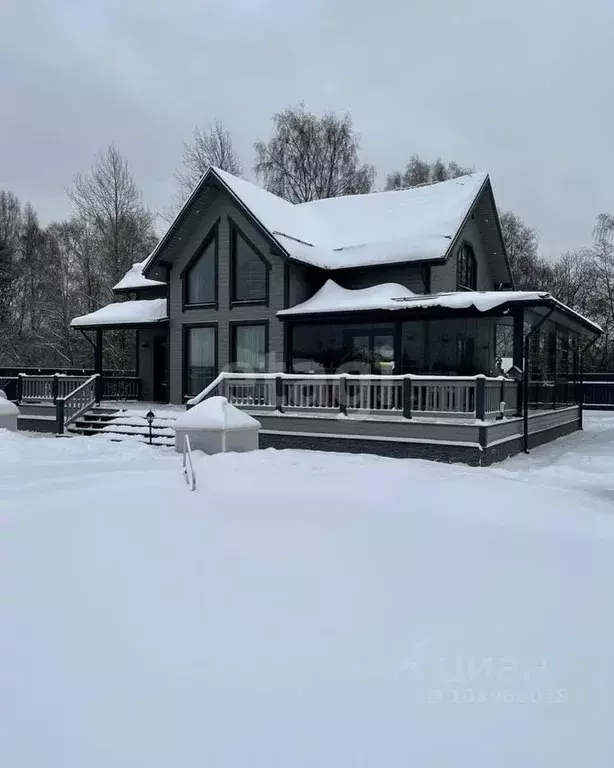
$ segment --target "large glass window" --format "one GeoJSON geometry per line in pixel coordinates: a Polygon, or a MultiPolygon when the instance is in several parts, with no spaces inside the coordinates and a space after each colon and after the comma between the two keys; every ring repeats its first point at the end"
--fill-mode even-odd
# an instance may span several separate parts
{"type": "Polygon", "coordinates": [[[457,290],[477,290],[477,264],[475,254],[472,246],[467,243],[463,243],[458,252],[457,259],[457,290]]]}
{"type": "Polygon", "coordinates": [[[216,284],[217,280],[216,251],[216,236],[212,235],[208,238],[199,254],[189,267],[185,276],[184,300],[186,305],[199,306],[215,304],[217,295],[216,284]]]}
{"type": "Polygon", "coordinates": [[[232,326],[233,330],[232,337],[233,341],[231,362],[236,371],[261,373],[267,370],[267,327],[264,323],[254,325],[238,325],[232,326]]]}
{"type": "Polygon", "coordinates": [[[437,374],[461,375],[492,374],[496,372],[496,361],[494,324],[490,319],[468,318],[436,320],[427,321],[427,353],[430,372],[437,374]]]}
{"type": "Polygon", "coordinates": [[[231,231],[232,282],[231,289],[231,302],[265,303],[267,299],[268,266],[262,258],[237,229],[233,227],[231,231]]]}
{"type": "Polygon", "coordinates": [[[409,373],[413,373],[417,374],[425,372],[425,322],[417,320],[403,323],[402,330],[402,356],[401,373],[405,374],[409,373]]]}
{"type": "Polygon", "coordinates": [[[215,326],[186,328],[186,394],[192,396],[201,392],[217,376],[216,361],[217,357],[216,352],[217,335],[215,326]]]}
{"type": "Polygon", "coordinates": [[[396,365],[394,346],[394,326],[383,324],[374,324],[368,327],[331,324],[295,325],[292,332],[292,370],[296,373],[393,373],[396,365]]]}

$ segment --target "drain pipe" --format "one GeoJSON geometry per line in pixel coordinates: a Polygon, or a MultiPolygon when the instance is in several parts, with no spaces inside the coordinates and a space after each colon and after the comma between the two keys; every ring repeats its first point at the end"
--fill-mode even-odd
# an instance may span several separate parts
{"type": "Polygon", "coordinates": [[[530,339],[535,335],[554,312],[554,306],[531,331],[525,336],[524,343],[524,359],[523,382],[523,453],[529,454],[528,436],[529,437],[528,431],[529,419],[528,413],[529,409],[528,397],[529,381],[529,349],[530,339]]]}

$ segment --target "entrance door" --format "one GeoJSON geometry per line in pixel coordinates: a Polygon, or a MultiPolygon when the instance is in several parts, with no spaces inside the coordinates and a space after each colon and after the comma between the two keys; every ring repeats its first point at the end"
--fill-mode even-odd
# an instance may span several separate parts
{"type": "Polygon", "coordinates": [[[167,336],[155,336],[153,340],[153,398],[155,402],[168,402],[168,377],[167,340],[167,336]]]}
{"type": "Polygon", "coordinates": [[[348,360],[356,362],[356,370],[351,370],[351,364],[346,361],[347,372],[352,373],[390,374],[394,373],[395,364],[394,341],[394,328],[373,331],[367,329],[347,330],[344,334],[344,346],[348,354],[348,360]]]}

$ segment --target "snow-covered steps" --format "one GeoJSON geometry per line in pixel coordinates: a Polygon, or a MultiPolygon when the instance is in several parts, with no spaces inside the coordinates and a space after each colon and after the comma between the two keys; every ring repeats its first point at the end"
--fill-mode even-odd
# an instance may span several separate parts
{"type": "MultiPolygon", "coordinates": [[[[97,406],[84,414],[66,429],[68,433],[92,436],[99,436],[116,441],[127,441],[148,443],[150,430],[146,418],[146,414],[149,409],[137,408],[124,408],[109,406],[97,406]]],[[[172,411],[162,410],[155,418],[152,425],[152,445],[173,447],[175,442],[174,422],[178,414],[172,411]]]]}

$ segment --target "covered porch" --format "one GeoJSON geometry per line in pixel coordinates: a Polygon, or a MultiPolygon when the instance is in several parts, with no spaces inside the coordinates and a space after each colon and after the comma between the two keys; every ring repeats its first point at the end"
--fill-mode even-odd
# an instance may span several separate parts
{"type": "Polygon", "coordinates": [[[75,318],[70,326],[83,334],[93,347],[94,373],[99,375],[96,402],[111,400],[143,400],[160,403],[168,403],[168,319],[166,299],[121,301],[108,305],[90,314],[75,318]],[[105,333],[118,330],[135,331],[134,363],[135,375],[131,377],[105,376],[103,372],[105,333]]]}
{"type": "MultiPolygon", "coordinates": [[[[545,293],[523,292],[462,292],[424,296],[402,296],[395,284],[360,290],[343,290],[329,281],[318,294],[303,304],[278,313],[286,325],[287,356],[286,373],[318,376],[333,374],[411,376],[422,378],[447,380],[449,392],[453,382],[468,377],[507,378],[516,381],[514,400],[516,412],[520,416],[524,403],[531,410],[551,410],[579,403],[583,351],[602,333],[599,327],[545,293]]],[[[441,391],[441,387],[432,387],[429,392],[441,391]]]]}

